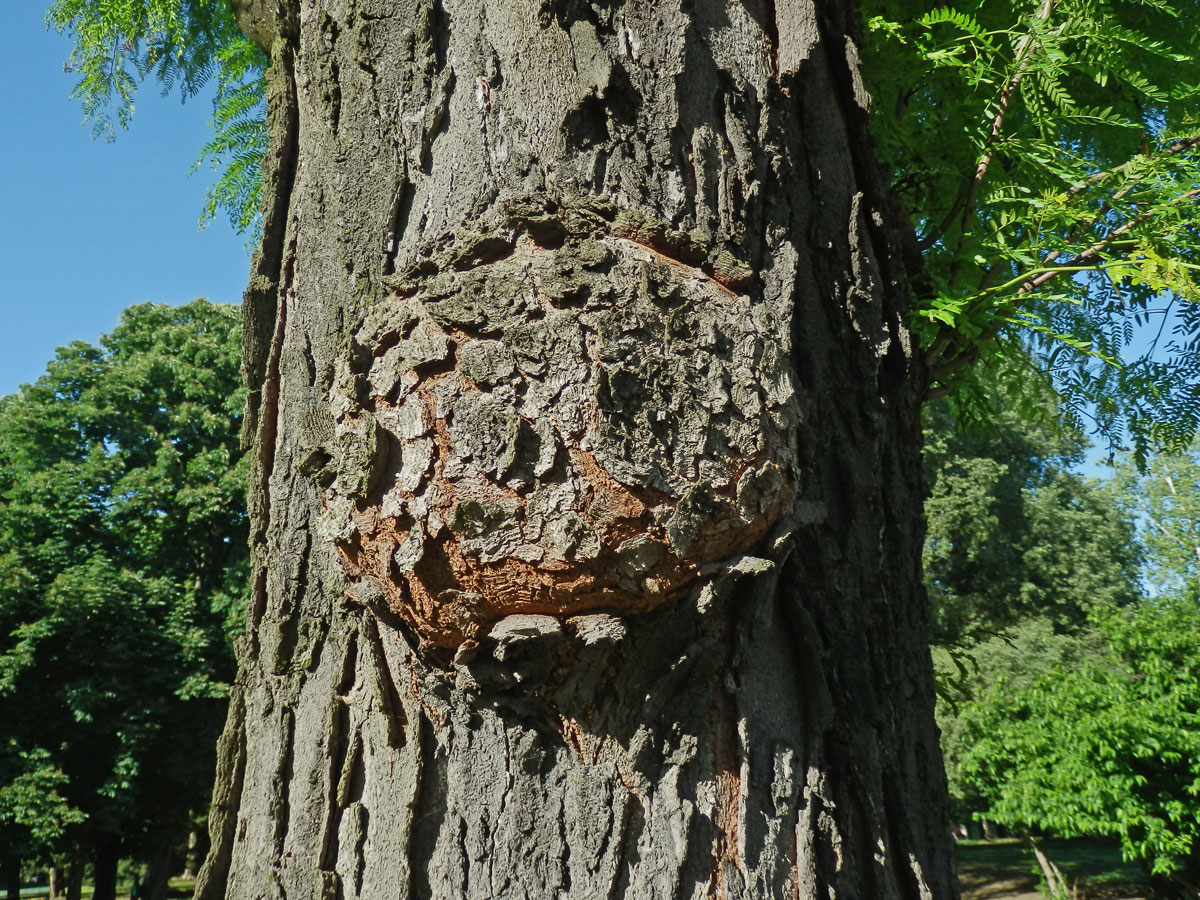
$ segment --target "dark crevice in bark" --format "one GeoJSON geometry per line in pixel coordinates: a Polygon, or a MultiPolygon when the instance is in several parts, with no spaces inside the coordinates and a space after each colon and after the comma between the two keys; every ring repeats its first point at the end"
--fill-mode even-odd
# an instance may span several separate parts
{"type": "Polygon", "coordinates": [[[410,832],[411,837],[407,854],[412,870],[414,896],[420,900],[435,897],[433,885],[430,880],[438,850],[438,840],[448,815],[446,807],[446,758],[439,750],[437,738],[433,733],[433,724],[421,716],[418,721],[419,771],[410,832]]]}
{"type": "Polygon", "coordinates": [[[407,176],[407,164],[401,159],[400,166],[401,171],[399,185],[394,194],[394,198],[388,214],[384,237],[381,274],[385,276],[392,275],[395,271],[395,262],[401,237],[407,229],[415,194],[415,187],[407,176]]]}
{"type": "MultiPolygon", "coordinates": [[[[264,161],[263,210],[262,236],[251,265],[251,283],[246,292],[243,310],[243,373],[252,398],[259,391],[264,379],[274,333],[289,207],[298,147],[297,105],[294,86],[295,68],[294,47],[280,40],[273,54],[268,90],[270,150],[264,161]]],[[[259,409],[248,401],[243,442],[247,443],[256,437],[259,409]]]]}
{"type": "Polygon", "coordinates": [[[283,266],[289,207],[298,150],[298,112],[295,91],[295,61],[293,47],[281,39],[275,43],[268,94],[269,109],[268,128],[272,145],[264,161],[263,212],[263,233],[252,263],[250,284],[245,293],[243,307],[243,375],[249,390],[243,426],[243,445],[253,446],[249,499],[250,506],[252,565],[250,614],[248,618],[248,657],[258,657],[258,627],[267,608],[267,581],[264,543],[270,515],[269,479],[273,463],[279,393],[278,362],[283,340],[283,266]]]}
{"type": "Polygon", "coordinates": [[[356,680],[360,629],[355,628],[346,632],[345,644],[343,652],[343,661],[341,674],[335,688],[337,695],[344,698],[348,696],[356,680]]]}
{"type": "Polygon", "coordinates": [[[279,755],[272,783],[271,822],[273,826],[273,851],[274,859],[283,861],[286,865],[284,849],[291,818],[290,811],[290,799],[293,783],[295,752],[295,715],[293,711],[285,708],[279,712],[281,745],[278,749],[279,755]]]}
{"type": "Polygon", "coordinates": [[[625,804],[619,830],[615,837],[618,849],[615,870],[615,877],[607,900],[629,897],[630,881],[630,873],[641,860],[638,848],[645,826],[645,814],[641,798],[631,791],[625,804]]]}
{"type": "Polygon", "coordinates": [[[451,30],[449,26],[449,18],[442,0],[429,0],[429,32],[433,37],[432,47],[433,51],[433,62],[435,70],[440,72],[446,68],[451,30]]]}
{"type": "Polygon", "coordinates": [[[351,734],[349,708],[340,696],[331,701],[326,738],[328,765],[325,774],[327,793],[320,851],[318,855],[318,864],[321,869],[331,872],[335,871],[339,850],[339,828],[345,805],[342,788],[347,758],[351,744],[357,737],[351,734]]]}
{"type": "Polygon", "coordinates": [[[376,622],[374,618],[368,617],[363,621],[362,632],[366,640],[366,647],[370,660],[370,669],[381,714],[385,721],[389,746],[398,749],[403,748],[407,740],[407,719],[404,706],[387,661],[376,622]]]}

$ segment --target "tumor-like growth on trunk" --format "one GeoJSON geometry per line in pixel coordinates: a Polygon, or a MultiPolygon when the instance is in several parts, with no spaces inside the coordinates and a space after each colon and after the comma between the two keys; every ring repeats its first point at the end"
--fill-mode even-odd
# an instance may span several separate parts
{"type": "Polygon", "coordinates": [[[367,311],[357,327],[329,400],[309,411],[302,431],[306,446],[302,467],[326,488],[325,533],[335,541],[357,589],[392,608],[431,646],[456,646],[503,616],[519,613],[639,612],[679,594],[707,565],[749,550],[788,510],[795,496],[795,399],[785,343],[767,305],[745,295],[749,271],[729,255],[600,203],[533,207],[512,203],[487,232],[459,237],[453,249],[392,279],[393,295],[367,311]]]}

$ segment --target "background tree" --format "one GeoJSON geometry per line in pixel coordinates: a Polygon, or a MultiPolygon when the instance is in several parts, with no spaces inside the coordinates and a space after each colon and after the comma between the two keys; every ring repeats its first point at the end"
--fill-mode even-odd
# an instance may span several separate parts
{"type": "MultiPolygon", "coordinates": [[[[1100,489],[1110,498],[1112,516],[1136,526],[1143,559],[1142,584],[1159,589],[1122,608],[1095,606],[1089,611],[1090,628],[1071,636],[1017,637],[1018,650],[1034,658],[992,667],[992,684],[981,683],[974,699],[958,710],[951,736],[952,777],[978,813],[1018,830],[1062,836],[1107,836],[1119,839],[1127,856],[1144,862],[1159,897],[1195,897],[1200,855],[1200,784],[1196,732],[1200,719],[1200,697],[1195,672],[1200,645],[1194,577],[1195,563],[1190,507],[1196,502],[1196,460],[1194,454],[1154,458],[1141,474],[1129,459],[1122,460],[1113,479],[1100,489]]],[[[984,658],[995,651],[978,648],[984,658]]]]}
{"type": "MultiPolygon", "coordinates": [[[[1039,408],[1021,413],[1005,408],[996,388],[987,402],[999,410],[986,426],[961,427],[946,400],[927,406],[924,463],[930,494],[925,504],[928,527],[924,557],[926,582],[933,608],[933,658],[939,689],[938,718],[955,822],[968,821],[988,808],[973,781],[963,777],[961,761],[977,737],[967,726],[976,704],[1001,682],[1007,692],[1023,689],[1060,668],[1071,669],[1104,656],[1106,643],[1093,624],[1094,617],[1130,605],[1140,598],[1141,554],[1133,523],[1112,487],[1069,471],[1081,461],[1087,442],[1078,429],[1065,425],[1054,394],[1041,393],[1039,408]]],[[[1023,393],[1031,399],[1039,394],[1026,386],[1023,393]]]]}
{"type": "Polygon", "coordinates": [[[1177,454],[1164,454],[1154,457],[1145,470],[1140,470],[1130,460],[1123,458],[1115,473],[1111,487],[1126,516],[1138,524],[1139,541],[1146,549],[1146,564],[1143,577],[1150,592],[1163,596],[1200,596],[1200,452],[1194,444],[1188,451],[1177,454]]]}
{"type": "Polygon", "coordinates": [[[242,623],[246,576],[244,471],[236,441],[242,395],[238,373],[239,322],[236,310],[199,300],[178,308],[145,304],[130,308],[98,347],[78,342],[61,349],[44,377],[0,401],[0,712],[8,742],[0,752],[0,813],[9,830],[22,827],[21,840],[8,845],[40,857],[69,837],[76,869],[89,854],[94,859],[96,897],[112,897],[118,857],[127,854],[150,865],[152,886],[160,896],[176,845],[189,828],[191,812],[205,805],[212,746],[224,710],[233,662],[228,633],[242,623]],[[41,802],[64,812],[55,829],[28,799],[29,787],[38,783],[50,790],[41,802]]]}
{"type": "Polygon", "coordinates": [[[83,814],[68,803],[60,791],[67,777],[53,763],[48,752],[42,748],[21,752],[12,740],[0,755],[0,835],[5,851],[0,863],[0,886],[4,889],[7,900],[20,900],[22,863],[45,862],[49,852],[65,835],[67,828],[84,820],[83,814]]]}
{"type": "Polygon", "coordinates": [[[988,818],[1019,830],[1035,829],[1063,837],[1088,835],[1118,837],[1127,857],[1142,860],[1152,875],[1156,896],[1167,898],[1195,897],[1200,883],[1200,683],[1200,610],[1194,596],[1156,599],[1102,618],[1101,631],[1108,643],[1102,656],[1079,665],[1060,667],[1021,690],[1002,682],[968,710],[967,738],[962,763],[962,776],[985,799],[988,818]]]}
{"type": "Polygon", "coordinates": [[[960,427],[955,409],[941,401],[926,408],[925,472],[930,495],[925,504],[928,527],[924,559],[927,585],[934,609],[933,643],[944,648],[965,648],[1030,618],[1042,618],[1059,633],[1073,633],[1085,625],[1090,611],[1127,605],[1138,596],[1139,553],[1132,523],[1116,503],[1116,496],[1096,482],[1070,471],[1083,460],[1087,442],[1079,429],[1066,424],[1054,394],[1043,394],[1041,412],[1034,416],[1004,407],[1002,398],[988,400],[997,411],[985,427],[960,427]]]}

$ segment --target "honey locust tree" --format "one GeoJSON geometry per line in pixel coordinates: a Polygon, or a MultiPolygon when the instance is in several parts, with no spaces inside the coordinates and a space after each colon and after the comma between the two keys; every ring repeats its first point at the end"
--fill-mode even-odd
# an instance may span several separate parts
{"type": "MultiPolygon", "coordinates": [[[[927,604],[921,577],[920,405],[932,380],[974,410],[968,363],[992,361],[995,346],[1029,359],[1077,400],[1098,397],[1101,422],[1146,444],[1187,434],[1186,378],[1119,376],[1098,317],[1191,291],[1189,97],[1165,94],[1142,75],[1130,35],[1170,30],[1180,14],[1161,5],[1003,4],[937,15],[917,2],[867,10],[879,156],[873,154],[857,10],[834,2],[691,3],[272,0],[237,4],[240,23],[270,57],[262,238],[244,303],[253,578],[247,640],[220,752],[209,853],[196,896],[491,897],[954,897],[943,778],[933,723],[927,604]],[[1103,116],[1039,116],[1050,83],[1064,108],[1108,82],[1118,95],[1103,116]],[[1090,267],[1113,276],[1107,302],[1094,308],[1077,275],[1090,267]],[[1086,128],[1146,131],[1145,141],[1095,140],[1086,128]],[[1081,305],[1092,313],[1067,330],[1053,316],[1081,305]],[[1058,193],[1025,201],[1019,178],[1058,193]],[[888,201],[888,181],[909,209],[888,201]]],[[[1180,84],[1192,70],[1183,54],[1164,49],[1180,84]]]]}
{"type": "Polygon", "coordinates": [[[82,866],[91,861],[97,900],[112,900],[120,857],[148,866],[151,897],[163,896],[174,853],[207,803],[213,754],[234,670],[226,623],[244,602],[246,570],[245,470],[237,444],[237,421],[242,400],[238,372],[238,311],[199,300],[177,308],[144,303],[124,311],[119,325],[96,346],[77,342],[60,349],[42,377],[0,400],[0,714],[5,738],[0,748],[0,831],[7,867],[19,871],[20,863],[70,858],[74,869],[73,896],[77,897],[82,866]]]}

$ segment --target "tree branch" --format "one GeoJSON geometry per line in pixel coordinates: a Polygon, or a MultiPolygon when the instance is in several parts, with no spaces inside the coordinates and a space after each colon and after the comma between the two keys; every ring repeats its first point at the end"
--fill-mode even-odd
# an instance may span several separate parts
{"type": "MultiPolygon", "coordinates": [[[[1061,266],[1044,266],[1018,277],[1025,278],[1004,311],[1004,317],[1010,316],[1020,309],[1027,296],[1060,274],[1100,268],[1100,264],[1087,264],[1103,251],[1115,244],[1122,243],[1119,239],[1139,225],[1156,217],[1159,213],[1159,209],[1153,209],[1139,215],[1117,227],[1104,238],[1077,254],[1061,266]]],[[[1005,324],[1002,317],[998,318],[978,336],[974,346],[964,351],[944,365],[938,366],[938,357],[930,356],[931,382],[939,381],[978,359],[978,346],[996,337],[1005,324]]],[[[1174,205],[1200,196],[1200,187],[1179,195],[1171,200],[1168,205],[1174,205]]],[[[1054,262],[1065,251],[1059,250],[1048,256],[1043,262],[1054,262]]],[[[1019,279],[1013,279],[1009,283],[993,290],[999,290],[1014,283],[1019,279]]],[[[941,343],[940,350],[945,348],[949,341],[941,343]]]]}
{"type": "MultiPolygon", "coordinates": [[[[962,204],[954,203],[944,219],[922,242],[923,249],[930,247],[946,233],[955,218],[960,218],[960,228],[963,235],[967,232],[982,183],[1001,139],[1002,129],[1009,105],[1026,72],[1025,65],[1033,48],[1035,36],[1035,29],[1032,25],[1018,44],[1014,54],[1014,72],[1000,94],[984,151],[966,184],[966,190],[959,193],[963,198],[962,204]]],[[[1059,0],[1043,0],[1033,21],[1046,21],[1059,0]]]]}
{"type": "MultiPolygon", "coordinates": [[[[999,97],[988,140],[982,155],[969,182],[960,225],[962,232],[966,234],[984,178],[993,158],[1002,133],[1002,128],[1010,102],[1026,72],[1026,64],[1034,46],[1035,29],[1032,25],[1018,45],[1014,55],[1014,72],[999,97]]],[[[1034,22],[1047,21],[1058,0],[1043,0],[1034,18],[1034,22]]]]}

